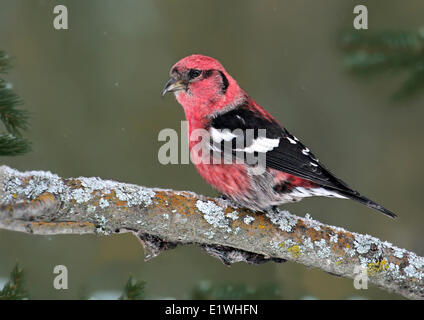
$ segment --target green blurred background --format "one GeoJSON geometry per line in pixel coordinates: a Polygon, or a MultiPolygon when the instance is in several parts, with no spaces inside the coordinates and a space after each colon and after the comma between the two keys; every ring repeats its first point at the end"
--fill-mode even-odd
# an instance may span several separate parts
{"type": "MultiPolygon", "coordinates": [[[[193,191],[209,195],[217,195],[199,176],[192,165],[160,165],[157,158],[159,131],[165,128],[179,129],[184,116],[182,109],[171,95],[161,99],[160,92],[168,77],[169,69],[179,58],[198,52],[217,58],[249,94],[314,151],[329,168],[352,186],[401,216],[394,221],[352,201],[313,198],[285,207],[292,212],[302,216],[308,213],[320,221],[378,237],[423,255],[422,179],[424,174],[423,125],[424,111],[422,94],[401,102],[394,102],[389,98],[404,78],[383,76],[374,81],[364,81],[348,73],[343,65],[343,55],[336,41],[340,30],[352,28],[354,1],[327,0],[323,1],[205,1],[19,0],[0,0],[0,48],[13,57],[14,67],[7,77],[31,114],[31,128],[26,135],[33,141],[33,152],[20,157],[2,158],[0,162],[21,170],[49,170],[64,177],[95,176],[143,185],[193,191]],[[69,31],[53,29],[53,7],[58,4],[67,5],[69,13],[69,31]]],[[[182,247],[165,252],[150,262],[143,262],[143,251],[136,238],[130,235],[98,236],[63,236],[45,237],[0,231],[0,278],[6,278],[18,260],[26,271],[27,288],[32,298],[70,299],[102,292],[120,292],[130,273],[147,283],[146,293],[150,297],[188,298],[195,285],[204,280],[214,283],[246,284],[255,287],[271,283],[280,287],[282,298],[342,299],[356,297],[379,299],[400,297],[372,286],[367,290],[354,290],[352,280],[339,278],[294,263],[253,265],[238,263],[228,268],[196,247],[182,247]],[[60,264],[67,265],[69,272],[69,290],[53,290],[53,267],[60,264]]],[[[382,0],[367,2],[370,30],[395,30],[416,29],[423,23],[424,1],[405,2],[382,0]]]]}

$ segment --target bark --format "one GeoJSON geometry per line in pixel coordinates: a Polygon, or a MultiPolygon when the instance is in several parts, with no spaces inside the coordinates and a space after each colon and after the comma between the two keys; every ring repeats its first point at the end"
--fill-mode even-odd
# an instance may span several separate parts
{"type": "Polygon", "coordinates": [[[293,261],[311,267],[319,268],[326,272],[343,277],[356,278],[361,271],[367,274],[369,282],[388,290],[412,299],[424,299],[424,259],[411,252],[371,236],[350,232],[341,228],[323,224],[309,217],[298,217],[286,211],[276,210],[259,213],[240,208],[226,200],[206,197],[189,192],[149,188],[97,178],[62,178],[49,172],[40,171],[20,172],[3,165],[0,169],[0,229],[4,229],[42,235],[99,233],[108,235],[113,233],[132,232],[139,238],[144,246],[147,260],[156,256],[162,251],[184,244],[197,244],[208,253],[218,258],[226,264],[241,262],[253,263],[293,261]]]}

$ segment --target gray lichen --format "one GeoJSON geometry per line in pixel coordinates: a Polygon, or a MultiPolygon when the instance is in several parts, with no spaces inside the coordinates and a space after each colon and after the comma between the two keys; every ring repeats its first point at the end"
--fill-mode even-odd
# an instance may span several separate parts
{"type": "Polygon", "coordinates": [[[215,234],[213,231],[206,231],[205,234],[206,237],[211,240],[214,238],[215,234]]]}
{"type": "Polygon", "coordinates": [[[107,226],[108,222],[108,220],[105,216],[96,214],[94,214],[93,219],[94,217],[93,222],[97,225],[96,232],[99,234],[108,235],[111,233],[107,226]]]}
{"type": "Polygon", "coordinates": [[[317,253],[318,257],[322,259],[326,259],[330,257],[331,253],[331,249],[330,247],[325,240],[326,239],[322,239],[318,241],[314,241],[314,245],[318,248],[317,253]]]}
{"type": "Polygon", "coordinates": [[[227,217],[228,217],[232,219],[233,221],[238,219],[239,217],[238,218],[238,213],[237,211],[233,211],[229,213],[228,212],[227,217]]]}
{"type": "Polygon", "coordinates": [[[330,242],[333,243],[337,243],[338,241],[338,236],[335,232],[335,234],[330,234],[330,242]]]}
{"type": "MultiPolygon", "coordinates": [[[[2,167],[4,179],[2,197],[1,201],[4,203],[9,203],[19,196],[32,200],[47,192],[59,196],[61,201],[66,202],[74,201],[79,204],[90,202],[95,196],[95,191],[101,191],[105,194],[110,194],[113,190],[120,201],[126,201],[128,207],[139,206],[139,205],[148,206],[152,204],[152,199],[155,195],[154,191],[150,189],[130,184],[120,183],[109,180],[103,180],[99,178],[91,178],[79,177],[74,180],[81,182],[81,187],[76,188],[72,188],[66,185],[62,179],[58,176],[49,172],[41,171],[33,171],[21,172],[4,166],[2,167]],[[29,178],[26,184],[21,181],[29,178]]],[[[98,204],[101,208],[105,208],[109,205],[105,199],[101,199],[98,204]]]]}
{"type": "Polygon", "coordinates": [[[110,194],[113,190],[119,200],[127,202],[128,207],[132,207],[141,205],[148,206],[152,204],[152,199],[155,195],[155,192],[150,189],[142,187],[136,185],[120,183],[110,180],[102,180],[99,178],[89,178],[81,177],[76,180],[79,180],[84,188],[86,195],[92,197],[93,192],[99,190],[106,194],[110,194]]]}
{"type": "Polygon", "coordinates": [[[152,199],[156,194],[150,189],[134,185],[128,184],[120,184],[114,189],[118,198],[122,201],[127,201],[129,207],[137,206],[141,205],[148,206],[152,204],[152,199]]]}
{"type": "Polygon", "coordinates": [[[251,216],[247,215],[248,216],[244,217],[243,222],[248,225],[256,219],[251,216]]]}
{"type": "Polygon", "coordinates": [[[81,188],[73,190],[72,190],[70,198],[74,200],[78,203],[80,204],[84,203],[89,202],[92,198],[91,192],[87,189],[81,188]]]}
{"type": "Polygon", "coordinates": [[[311,238],[306,236],[302,236],[303,244],[304,247],[310,250],[313,250],[314,248],[313,242],[312,242],[311,238]]]}
{"type": "Polygon", "coordinates": [[[409,253],[409,259],[408,257],[409,265],[403,269],[408,277],[412,277],[420,280],[422,279],[424,275],[422,271],[420,271],[420,269],[422,270],[424,266],[424,259],[423,257],[419,257],[413,253],[409,253]]]}
{"type": "Polygon", "coordinates": [[[56,193],[63,193],[64,185],[61,179],[56,175],[50,172],[40,171],[36,171],[20,172],[8,167],[2,166],[3,175],[4,179],[2,197],[1,201],[4,203],[10,203],[16,197],[24,195],[26,199],[33,200],[45,192],[56,193]],[[23,178],[31,178],[27,184],[22,183],[23,178]]]}
{"type": "Polygon", "coordinates": [[[391,243],[387,241],[384,241],[383,244],[383,246],[391,249],[392,251],[393,249],[393,255],[398,258],[400,259],[403,258],[405,253],[407,253],[407,251],[405,249],[399,248],[395,246],[391,243]]]}
{"type": "Polygon", "coordinates": [[[349,257],[354,257],[356,253],[354,249],[346,247],[344,249],[345,254],[349,257]]]}
{"type": "Polygon", "coordinates": [[[99,200],[99,206],[102,208],[106,208],[110,206],[109,202],[106,200],[102,198],[99,200]]]}
{"type": "Polygon", "coordinates": [[[305,217],[303,221],[304,221],[305,225],[311,228],[313,228],[317,231],[320,231],[321,229],[320,224],[321,226],[321,223],[313,219],[309,213],[306,213],[305,217]]]}
{"type": "Polygon", "coordinates": [[[224,229],[228,232],[231,232],[231,228],[229,226],[229,221],[226,217],[224,212],[222,208],[211,201],[207,201],[197,200],[196,205],[197,209],[202,212],[205,220],[214,227],[224,229]]]}
{"type": "Polygon", "coordinates": [[[369,235],[356,234],[355,236],[354,245],[358,253],[362,254],[366,254],[371,249],[371,245],[377,243],[378,243],[378,239],[375,238],[369,235]]]}
{"type": "Polygon", "coordinates": [[[283,210],[284,211],[278,209],[274,210],[269,210],[266,214],[266,215],[270,220],[271,222],[277,226],[282,230],[286,232],[291,232],[293,227],[297,224],[298,218],[287,211],[283,210]]]}

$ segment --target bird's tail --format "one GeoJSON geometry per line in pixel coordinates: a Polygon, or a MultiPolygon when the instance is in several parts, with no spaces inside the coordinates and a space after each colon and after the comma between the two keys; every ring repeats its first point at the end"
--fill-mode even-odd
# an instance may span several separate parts
{"type": "Polygon", "coordinates": [[[373,201],[352,190],[353,191],[345,191],[337,190],[337,192],[344,196],[353,200],[355,200],[371,208],[375,209],[392,218],[396,218],[397,216],[396,214],[387,209],[373,201]]]}

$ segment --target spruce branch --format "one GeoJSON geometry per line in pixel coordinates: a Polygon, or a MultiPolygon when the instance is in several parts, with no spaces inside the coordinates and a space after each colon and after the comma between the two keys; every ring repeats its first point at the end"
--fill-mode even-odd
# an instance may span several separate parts
{"type": "Polygon", "coordinates": [[[11,67],[10,61],[10,57],[3,51],[0,50],[0,74],[3,73],[7,73],[8,71],[11,67]]]}
{"type": "MultiPolygon", "coordinates": [[[[17,107],[22,104],[22,100],[12,90],[12,85],[0,77],[0,120],[3,124],[8,134],[0,134],[0,155],[5,156],[11,156],[20,155],[29,151],[30,151],[30,142],[26,139],[22,137],[22,131],[28,129],[28,121],[29,115],[27,111],[22,109],[18,109],[17,107]]],[[[0,74],[5,74],[11,67],[9,57],[2,51],[0,51],[0,74]]]]}
{"type": "Polygon", "coordinates": [[[0,300],[20,300],[27,299],[28,295],[24,287],[24,274],[23,270],[17,262],[10,275],[10,279],[4,286],[2,290],[0,290],[0,300]]]}
{"type": "Polygon", "coordinates": [[[275,283],[269,283],[255,287],[244,284],[230,284],[226,283],[218,284],[214,284],[209,281],[201,281],[192,290],[190,299],[197,300],[254,300],[258,299],[263,300],[276,300],[282,298],[280,289],[275,283]]]}
{"type": "Polygon", "coordinates": [[[22,102],[18,96],[4,83],[0,83],[0,119],[3,123],[7,131],[12,134],[19,136],[21,136],[21,130],[26,130],[28,127],[28,121],[29,115],[26,110],[18,109],[15,107],[22,104],[22,102]]]}
{"type": "Polygon", "coordinates": [[[131,274],[129,278],[125,285],[123,293],[119,298],[119,300],[143,300],[145,297],[145,288],[146,282],[144,281],[139,280],[135,279],[131,274]]]}
{"type": "Polygon", "coordinates": [[[0,156],[12,156],[21,155],[30,151],[30,147],[28,142],[25,138],[17,137],[11,134],[0,134],[0,156]]]}
{"type": "Polygon", "coordinates": [[[406,79],[400,89],[393,94],[393,98],[398,99],[405,98],[411,96],[424,88],[423,63],[424,65],[424,27],[414,31],[388,31],[374,32],[360,30],[342,32],[338,42],[344,52],[344,56],[343,60],[344,64],[352,73],[364,76],[369,76],[381,73],[399,74],[404,73],[408,74],[407,81],[406,79]]]}

